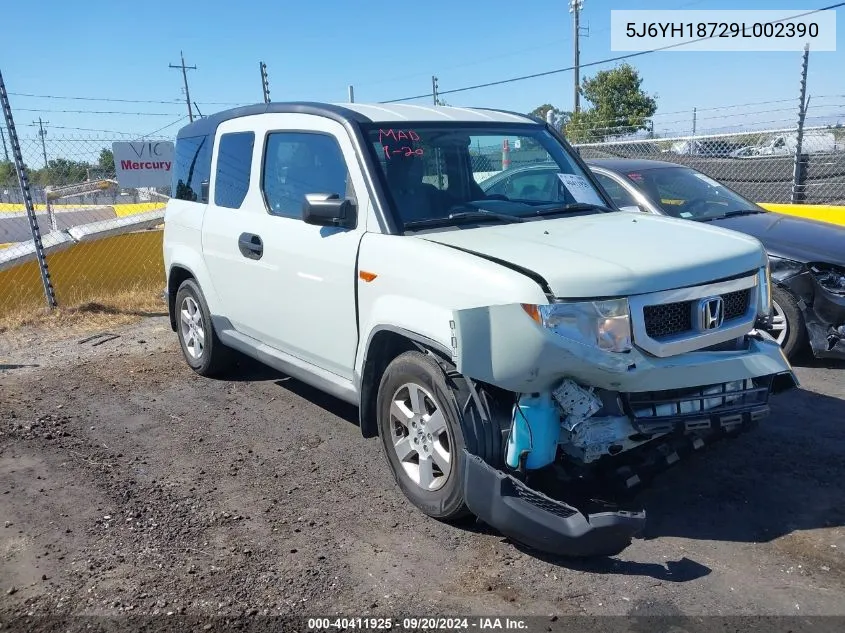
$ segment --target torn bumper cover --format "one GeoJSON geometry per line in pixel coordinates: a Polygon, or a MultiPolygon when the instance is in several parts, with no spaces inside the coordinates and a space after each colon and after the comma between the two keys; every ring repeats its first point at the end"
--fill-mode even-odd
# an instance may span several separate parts
{"type": "Polygon", "coordinates": [[[645,526],[645,512],[614,511],[584,514],[574,507],[534,490],[515,478],[493,467],[464,449],[466,464],[464,479],[466,504],[474,515],[515,541],[546,553],[569,557],[613,556],[630,545],[632,539],[641,533],[645,526]]]}
{"type": "Polygon", "coordinates": [[[815,356],[819,358],[834,358],[845,359],[845,294],[835,294],[819,287],[816,292],[813,307],[809,308],[804,304],[804,314],[811,345],[815,356]]]}

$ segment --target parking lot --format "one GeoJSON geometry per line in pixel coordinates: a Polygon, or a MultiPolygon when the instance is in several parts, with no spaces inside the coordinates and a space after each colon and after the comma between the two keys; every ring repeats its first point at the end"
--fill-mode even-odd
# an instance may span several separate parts
{"type": "Polygon", "coordinates": [[[757,430],[676,466],[642,496],[649,515],[648,533],[616,558],[581,562],[544,557],[522,549],[482,525],[450,526],[426,518],[405,500],[391,478],[378,441],[361,439],[354,409],[248,360],[229,381],[198,378],[187,368],[165,317],[155,316],[114,331],[116,338],[84,341],[90,333],[57,334],[26,330],[0,360],[0,575],[0,615],[51,613],[101,614],[132,613],[260,614],[297,613],[361,615],[506,614],[845,614],[845,367],[817,362],[796,367],[803,389],[775,397],[772,416],[757,430]]]}

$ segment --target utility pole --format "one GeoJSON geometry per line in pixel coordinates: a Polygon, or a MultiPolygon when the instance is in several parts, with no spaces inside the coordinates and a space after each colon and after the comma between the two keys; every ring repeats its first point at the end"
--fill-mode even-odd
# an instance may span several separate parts
{"type": "Polygon", "coordinates": [[[693,111],[692,128],[692,138],[689,144],[689,153],[691,154],[695,153],[693,149],[696,142],[695,138],[697,129],[697,108],[694,107],[693,111]]]}
{"type": "Polygon", "coordinates": [[[186,98],[186,102],[188,109],[188,114],[190,122],[193,122],[193,114],[186,71],[188,69],[196,69],[196,66],[186,66],[183,53],[180,50],[181,61],[180,65],[169,64],[169,68],[177,69],[181,68],[183,76],[185,94],[186,98]]]}
{"type": "MultiPolygon", "coordinates": [[[[38,134],[41,138],[43,161],[44,159],[45,174],[49,175],[48,160],[46,150],[46,143],[45,138],[47,133],[43,126],[50,122],[43,122],[40,116],[38,120],[39,130],[38,134]]],[[[52,231],[58,230],[57,224],[57,220],[53,211],[47,191],[45,189],[45,202],[52,231]]]]}
{"type": "Polygon", "coordinates": [[[794,204],[805,202],[806,196],[805,188],[808,156],[802,152],[803,148],[803,134],[808,102],[806,94],[806,89],[809,55],[809,42],[804,47],[801,72],[799,114],[796,135],[796,144],[793,175],[793,183],[791,201],[794,204]]]}
{"type": "Polygon", "coordinates": [[[36,123],[34,120],[33,124],[38,123],[39,127],[38,135],[40,136],[41,140],[42,148],[42,152],[44,163],[45,169],[49,168],[48,167],[48,161],[46,151],[46,147],[45,138],[47,133],[44,129],[44,124],[49,124],[49,122],[43,122],[40,117],[36,123]]]}
{"type": "Polygon", "coordinates": [[[0,126],[0,137],[2,137],[2,141],[5,159],[6,162],[10,162],[6,141],[5,134],[5,128],[2,126],[0,126]]]}
{"type": "Polygon", "coordinates": [[[438,90],[438,81],[436,76],[432,76],[432,89],[433,103],[435,106],[439,105],[438,90]]]}
{"type": "Polygon", "coordinates": [[[260,63],[260,69],[262,84],[263,95],[264,103],[270,103],[270,94],[268,77],[267,70],[267,65],[262,60],[260,63]]]}
{"type": "Polygon", "coordinates": [[[574,54],[574,103],[573,112],[577,114],[580,110],[580,45],[579,41],[580,35],[580,12],[583,7],[583,0],[570,0],[569,6],[569,10],[573,15],[573,32],[574,54]]]}

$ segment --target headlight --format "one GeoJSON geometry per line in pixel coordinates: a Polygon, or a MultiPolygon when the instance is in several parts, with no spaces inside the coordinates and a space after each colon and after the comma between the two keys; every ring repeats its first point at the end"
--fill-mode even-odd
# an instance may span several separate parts
{"type": "Polygon", "coordinates": [[[594,346],[604,351],[615,352],[626,352],[632,350],[630,315],[627,299],[614,299],[610,300],[575,302],[560,302],[544,305],[522,304],[525,311],[538,323],[556,334],[583,344],[594,346]]]}
{"type": "Polygon", "coordinates": [[[811,270],[816,280],[822,287],[831,292],[838,294],[845,294],[845,271],[833,267],[822,269],[814,266],[811,270]]]}
{"type": "Polygon", "coordinates": [[[769,261],[771,278],[777,281],[782,281],[802,272],[804,268],[803,263],[770,255],[768,257],[769,261]]]}
{"type": "Polygon", "coordinates": [[[769,318],[772,313],[771,275],[768,261],[765,266],[760,268],[758,275],[758,288],[759,286],[757,311],[758,317],[769,318]]]}

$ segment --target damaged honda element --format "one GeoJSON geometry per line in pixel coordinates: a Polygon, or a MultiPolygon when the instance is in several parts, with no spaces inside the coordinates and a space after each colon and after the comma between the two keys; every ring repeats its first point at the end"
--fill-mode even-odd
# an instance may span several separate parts
{"type": "Polygon", "coordinates": [[[364,438],[378,438],[399,488],[425,515],[446,521],[474,515],[516,541],[547,552],[573,556],[609,555],[623,550],[644,527],[645,512],[620,500],[687,453],[752,427],[769,413],[769,396],[799,384],[779,345],[760,329],[771,313],[771,284],[767,255],[756,239],[721,228],[670,218],[620,212],[574,150],[552,127],[530,117],[496,110],[402,105],[272,103],[227,110],[182,127],[176,141],[172,196],[165,211],[164,248],[170,321],[188,365],[203,377],[231,370],[235,350],[357,406],[364,438]],[[487,196],[479,185],[486,177],[533,162],[557,164],[558,178],[487,196]]]}

